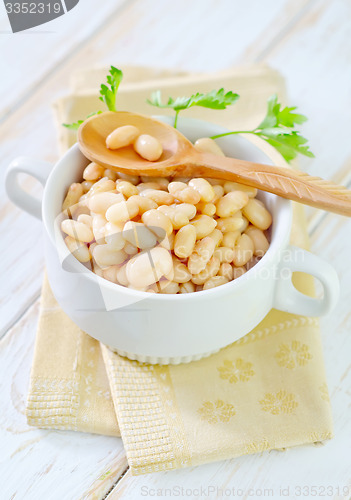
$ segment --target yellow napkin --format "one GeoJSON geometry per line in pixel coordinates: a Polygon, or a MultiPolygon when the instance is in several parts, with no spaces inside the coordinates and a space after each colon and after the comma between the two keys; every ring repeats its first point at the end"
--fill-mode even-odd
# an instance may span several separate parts
{"type": "MultiPolygon", "coordinates": [[[[163,367],[143,364],[123,358],[101,345],[113,402],[131,470],[135,474],[185,467],[275,448],[283,448],[332,438],[332,421],[317,320],[272,310],[266,318],[248,335],[209,358],[185,365],[163,367]]],[[[36,426],[89,431],[119,435],[98,343],[79,330],[58,307],[45,280],[27,410],[28,422],[36,426]]],[[[119,108],[151,113],[156,111],[145,104],[145,99],[155,88],[162,88],[164,95],[186,95],[196,91],[207,91],[220,86],[237,91],[241,96],[239,103],[230,110],[217,112],[194,108],[191,114],[229,126],[242,128],[257,124],[264,114],[266,98],[276,91],[284,101],[285,93],[282,78],[276,72],[265,67],[257,66],[214,75],[171,75],[138,68],[127,68],[125,80],[119,95],[119,108]]],[[[73,85],[74,93],[55,104],[61,150],[66,149],[76,137],[58,124],[75,120],[101,107],[90,81],[99,84],[107,70],[96,70],[74,78],[73,85]]],[[[303,208],[295,204],[292,242],[302,247],[309,246],[303,208]]],[[[301,291],[313,295],[313,280],[306,275],[296,274],[295,283],[301,291]]],[[[270,157],[279,157],[267,146],[270,157]]]]}
{"type": "Polygon", "coordinates": [[[45,275],[42,289],[40,314],[34,354],[26,412],[28,424],[44,428],[64,429],[120,436],[118,425],[113,406],[109,384],[102,356],[99,342],[89,336],[77,327],[62,310],[56,301],[51,291],[48,281],[45,275]]]}

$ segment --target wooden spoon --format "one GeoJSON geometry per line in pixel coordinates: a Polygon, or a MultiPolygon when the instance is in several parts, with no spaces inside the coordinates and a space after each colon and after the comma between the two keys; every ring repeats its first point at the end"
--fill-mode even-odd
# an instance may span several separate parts
{"type": "Polygon", "coordinates": [[[108,111],[91,117],[83,122],[78,131],[78,141],[81,151],[89,159],[107,168],[129,174],[170,177],[204,177],[224,179],[237,182],[266,191],[273,193],[282,197],[343,215],[351,216],[351,191],[318,177],[312,177],[307,174],[287,168],[261,164],[227,157],[223,157],[197,151],[191,142],[184,137],[179,131],[164,123],[143,115],[127,112],[112,112],[108,111]],[[157,138],[163,146],[163,154],[157,162],[151,162],[144,159],[137,154],[131,146],[115,150],[109,150],[106,146],[106,138],[114,129],[124,125],[135,125],[142,134],[147,133],[157,138]]]}

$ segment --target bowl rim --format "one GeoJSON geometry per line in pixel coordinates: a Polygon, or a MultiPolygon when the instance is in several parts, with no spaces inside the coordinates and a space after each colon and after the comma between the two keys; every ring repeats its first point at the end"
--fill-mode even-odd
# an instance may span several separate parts
{"type": "MultiPolygon", "coordinates": [[[[268,251],[253,267],[240,277],[227,283],[211,289],[193,293],[175,294],[150,293],[145,291],[135,290],[109,281],[90,270],[75,258],[71,261],[74,271],[84,275],[87,279],[104,288],[109,292],[121,292],[138,300],[167,301],[194,301],[213,296],[219,296],[235,290],[272,262],[282,246],[287,244],[291,228],[292,214],[292,204],[290,200],[279,198],[280,208],[279,224],[277,229],[285,225],[285,233],[279,242],[276,236],[270,243],[268,251]]],[[[42,218],[47,233],[52,244],[59,253],[70,254],[65,244],[61,231],[55,231],[56,219],[51,220],[46,210],[47,204],[50,204],[50,193],[56,176],[64,164],[68,163],[71,155],[75,152],[80,151],[76,142],[59,159],[55,164],[48,178],[44,189],[42,205],[42,218]]],[[[225,127],[203,120],[185,117],[181,117],[177,123],[180,130],[184,124],[195,128],[207,125],[214,126],[218,134],[228,131],[225,127]]],[[[270,162],[274,163],[273,155],[258,145],[267,143],[258,137],[254,144],[241,133],[231,137],[236,140],[240,139],[265,155],[270,162]]],[[[153,118],[171,123],[172,118],[168,116],[153,116],[153,118]]]]}

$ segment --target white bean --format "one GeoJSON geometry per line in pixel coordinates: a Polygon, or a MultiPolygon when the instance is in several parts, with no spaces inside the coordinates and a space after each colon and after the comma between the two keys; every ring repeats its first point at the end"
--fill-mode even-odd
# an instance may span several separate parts
{"type": "Polygon", "coordinates": [[[84,263],[89,262],[91,258],[91,256],[88,248],[87,245],[74,239],[69,236],[67,236],[64,241],[66,245],[69,250],[79,262],[84,263]]]}
{"type": "Polygon", "coordinates": [[[127,241],[128,242],[125,242],[124,250],[128,256],[132,256],[137,254],[138,252],[138,247],[127,241]]]}
{"type": "Polygon", "coordinates": [[[134,205],[138,207],[138,213],[141,215],[145,212],[149,210],[155,209],[158,207],[157,203],[153,200],[149,198],[138,195],[134,195],[129,198],[128,199],[128,205],[130,206],[134,205]]]}
{"type": "Polygon", "coordinates": [[[197,211],[204,215],[213,216],[216,212],[216,205],[212,203],[199,202],[196,206],[197,211]]]}
{"type": "Polygon", "coordinates": [[[83,178],[87,181],[95,181],[103,177],[104,173],[104,167],[93,162],[92,162],[84,169],[83,174],[83,178]]]}
{"type": "Polygon", "coordinates": [[[250,237],[246,234],[242,234],[237,240],[236,244],[234,248],[234,252],[233,261],[235,266],[238,267],[244,266],[252,257],[254,252],[254,246],[253,242],[250,237]]]}
{"type": "Polygon", "coordinates": [[[148,189],[146,189],[140,193],[141,195],[151,199],[157,203],[159,205],[170,205],[174,202],[174,198],[171,194],[166,192],[162,190],[148,189]]]}
{"type": "Polygon", "coordinates": [[[203,260],[207,263],[208,261],[212,256],[215,250],[216,246],[214,239],[208,236],[198,241],[197,242],[195,246],[194,251],[195,252],[203,258],[203,260]]]}
{"type": "Polygon", "coordinates": [[[118,266],[110,266],[110,267],[103,269],[102,276],[107,280],[115,283],[117,282],[117,278],[116,273],[117,275],[118,266]]]}
{"type": "Polygon", "coordinates": [[[162,177],[155,177],[145,176],[141,176],[141,179],[142,183],[146,183],[151,182],[157,183],[160,187],[160,189],[162,189],[167,190],[169,182],[170,181],[166,178],[162,177]]]}
{"type": "Polygon", "coordinates": [[[139,193],[146,190],[147,189],[160,190],[162,189],[160,185],[156,182],[150,181],[149,182],[143,183],[138,184],[136,187],[139,193]]]}
{"type": "Polygon", "coordinates": [[[175,234],[173,231],[170,235],[165,237],[160,243],[161,246],[169,251],[174,249],[174,246],[175,234]]]}
{"type": "Polygon", "coordinates": [[[67,219],[62,221],[61,226],[61,230],[72,238],[82,242],[87,242],[85,243],[91,242],[94,238],[93,232],[89,226],[81,222],[76,221],[71,219],[67,219]]]}
{"type": "Polygon", "coordinates": [[[162,287],[162,289],[161,293],[166,294],[177,294],[180,289],[179,283],[178,283],[174,281],[168,281],[167,284],[162,287]]]}
{"type": "Polygon", "coordinates": [[[233,217],[235,216],[231,217],[217,219],[217,228],[222,231],[222,233],[230,232],[240,230],[238,231],[242,231],[245,223],[242,217],[233,217]]]}
{"type": "Polygon", "coordinates": [[[90,196],[94,194],[111,191],[115,190],[116,186],[115,182],[111,180],[106,178],[102,178],[94,184],[87,194],[90,196]]]}
{"type": "Polygon", "coordinates": [[[147,226],[142,223],[132,221],[128,221],[124,226],[123,231],[123,236],[126,241],[128,241],[133,245],[141,249],[145,249],[154,247],[157,242],[155,234],[149,230],[147,226]]]}
{"type": "Polygon", "coordinates": [[[203,290],[206,290],[220,286],[224,284],[228,283],[228,279],[224,276],[213,276],[213,277],[206,281],[203,286],[203,290]]]}
{"type": "Polygon", "coordinates": [[[191,225],[193,225],[196,231],[196,239],[201,239],[210,234],[215,228],[217,224],[217,221],[210,217],[206,215],[199,215],[201,216],[197,216],[192,220],[190,221],[191,225]]]}
{"type": "Polygon", "coordinates": [[[190,281],[191,277],[191,274],[186,265],[181,262],[180,260],[175,257],[173,257],[173,264],[174,274],[173,281],[177,282],[178,283],[184,283],[190,281]]]}
{"type": "Polygon", "coordinates": [[[189,220],[193,219],[196,215],[197,211],[197,207],[195,205],[187,203],[182,203],[180,204],[175,206],[175,209],[177,213],[183,213],[187,218],[189,220]]]}
{"type": "Polygon", "coordinates": [[[120,264],[124,262],[127,258],[127,254],[123,250],[117,251],[113,250],[108,244],[102,244],[96,246],[93,251],[93,257],[99,267],[103,269],[107,267],[120,264]]]}
{"type": "Polygon", "coordinates": [[[189,282],[183,283],[180,286],[179,294],[180,293],[191,293],[195,292],[195,285],[190,280],[189,282]]]}
{"type": "Polygon", "coordinates": [[[246,234],[250,237],[253,242],[254,246],[254,255],[257,256],[262,257],[267,251],[269,247],[269,243],[263,231],[253,226],[250,226],[246,229],[245,234],[246,234]]]}
{"type": "Polygon", "coordinates": [[[177,233],[175,237],[174,246],[174,253],[180,258],[185,258],[189,257],[192,253],[195,245],[196,239],[196,230],[194,226],[189,224],[189,225],[182,227],[177,233]]]}
{"type": "Polygon", "coordinates": [[[222,246],[215,249],[214,256],[218,258],[222,264],[222,262],[226,262],[228,263],[233,261],[234,254],[234,250],[231,248],[222,246]]]}
{"type": "Polygon", "coordinates": [[[194,147],[200,152],[213,154],[219,156],[224,156],[224,154],[220,147],[218,145],[213,139],[206,137],[207,138],[203,138],[197,139],[195,143],[194,142],[194,147]]]}
{"type": "Polygon", "coordinates": [[[83,181],[81,184],[81,185],[83,189],[84,194],[88,192],[90,190],[94,183],[93,181],[83,181]]]}
{"type": "Polygon", "coordinates": [[[241,191],[245,192],[248,196],[250,198],[254,198],[257,194],[257,189],[249,186],[230,181],[226,181],[224,184],[224,193],[228,193],[232,191],[241,191]]]}
{"type": "Polygon", "coordinates": [[[198,254],[194,252],[189,256],[187,266],[192,275],[197,275],[202,271],[205,269],[207,262],[203,257],[198,254]]]}
{"type": "Polygon", "coordinates": [[[140,193],[139,192],[136,186],[128,181],[119,179],[116,183],[116,188],[118,192],[123,194],[126,198],[128,198],[134,195],[138,195],[140,193]]]}
{"type": "Polygon", "coordinates": [[[170,218],[172,224],[174,229],[177,230],[189,224],[189,219],[186,214],[185,211],[181,210],[177,210],[177,208],[173,206],[160,205],[159,209],[160,211],[170,218]]]}
{"type": "Polygon", "coordinates": [[[106,241],[104,240],[105,234],[105,226],[107,222],[107,221],[103,215],[95,215],[94,217],[93,215],[92,228],[95,240],[99,243],[103,243],[106,241]]]}
{"type": "Polygon", "coordinates": [[[214,276],[218,273],[220,266],[220,262],[218,258],[213,256],[208,262],[203,270],[197,274],[196,274],[192,276],[192,282],[196,284],[197,285],[203,285],[206,281],[214,276]]]}
{"type": "Polygon", "coordinates": [[[108,135],[106,139],[106,144],[107,148],[114,150],[131,145],[139,135],[140,133],[138,128],[132,125],[126,125],[117,128],[108,135]]]}
{"type": "Polygon", "coordinates": [[[206,178],[206,179],[213,187],[218,185],[223,187],[225,182],[225,180],[216,178],[206,178]]]}
{"type": "Polygon", "coordinates": [[[134,143],[134,149],[140,156],[149,161],[155,161],[159,160],[163,152],[162,144],[154,137],[147,134],[143,134],[138,137],[134,143]]]}
{"type": "Polygon", "coordinates": [[[103,177],[106,177],[111,180],[115,182],[117,180],[118,176],[117,172],[113,170],[109,169],[105,169],[103,175],[103,177]]]}
{"type": "Polygon", "coordinates": [[[216,204],[223,196],[224,194],[224,190],[223,186],[219,184],[220,185],[212,185],[213,189],[215,193],[215,197],[212,201],[212,203],[216,204]]]}
{"type": "Polygon", "coordinates": [[[86,214],[86,215],[90,214],[90,211],[86,203],[86,200],[82,200],[82,196],[80,200],[77,204],[76,204],[70,207],[67,211],[67,214],[69,210],[70,212],[72,217],[77,220],[80,215],[86,214]]]}
{"type": "Polygon", "coordinates": [[[127,279],[132,286],[138,288],[147,287],[160,280],[161,277],[166,275],[172,270],[172,258],[170,252],[161,247],[156,247],[148,251],[141,252],[128,261],[126,271],[127,279]]]}
{"type": "Polygon", "coordinates": [[[139,182],[139,176],[135,175],[128,174],[121,172],[119,172],[118,175],[120,178],[126,180],[135,185],[137,185],[139,182]]]}
{"type": "Polygon", "coordinates": [[[167,234],[168,237],[173,231],[173,226],[170,218],[159,210],[152,209],[152,210],[147,211],[142,214],[142,221],[159,239],[163,240],[167,234]]]}
{"type": "Polygon", "coordinates": [[[215,197],[215,193],[212,186],[211,185],[206,179],[202,178],[195,178],[189,181],[189,186],[194,189],[199,193],[201,201],[207,203],[211,202],[215,197]]]}
{"type": "Polygon", "coordinates": [[[239,230],[235,231],[229,231],[223,234],[223,246],[225,247],[234,248],[236,242],[241,233],[240,232],[239,230]]]}
{"type": "Polygon", "coordinates": [[[126,271],[127,264],[124,264],[118,268],[116,275],[117,281],[120,284],[124,286],[128,286],[129,284],[129,282],[127,278],[126,271]]]}
{"type": "Polygon", "coordinates": [[[70,185],[70,186],[67,193],[62,205],[62,211],[64,211],[73,205],[77,204],[80,198],[83,194],[83,188],[81,184],[79,183],[74,183],[70,185]]]}
{"type": "Polygon", "coordinates": [[[127,221],[134,218],[139,213],[139,207],[134,203],[128,203],[129,199],[127,202],[119,202],[109,207],[106,213],[106,218],[108,221],[118,225],[119,224],[127,221]]]}
{"type": "Polygon", "coordinates": [[[223,262],[220,266],[220,268],[218,274],[227,278],[229,282],[230,281],[233,280],[233,268],[231,264],[229,263],[223,262]]]}
{"type": "Polygon", "coordinates": [[[93,272],[98,276],[102,278],[103,278],[103,271],[96,263],[93,267],[93,272]]]}
{"type": "Polygon", "coordinates": [[[77,221],[85,224],[89,227],[92,228],[92,223],[93,219],[91,215],[85,214],[81,214],[77,217],[77,221]]]}
{"type": "Polygon", "coordinates": [[[224,218],[232,216],[236,212],[244,207],[248,203],[249,199],[248,195],[241,191],[234,191],[228,193],[224,196],[218,200],[216,212],[218,216],[224,218]]]}
{"type": "Polygon", "coordinates": [[[187,187],[185,188],[175,192],[174,195],[175,198],[184,203],[193,204],[195,205],[200,202],[201,198],[199,192],[194,189],[191,187],[187,187]]]}
{"type": "Polygon", "coordinates": [[[243,216],[242,217],[242,225],[240,229],[241,232],[245,232],[248,226],[249,226],[249,222],[247,218],[243,216]]]}
{"type": "Polygon", "coordinates": [[[88,200],[88,204],[89,208],[92,212],[101,214],[105,215],[105,213],[109,207],[119,202],[124,201],[124,198],[122,194],[118,194],[109,192],[101,192],[91,196],[88,200]]]}
{"type": "Polygon", "coordinates": [[[168,184],[168,190],[170,194],[175,195],[175,193],[187,188],[189,186],[184,182],[177,181],[173,181],[168,184]]]}
{"type": "Polygon", "coordinates": [[[207,236],[211,237],[214,240],[216,248],[217,247],[221,244],[221,243],[224,237],[222,232],[218,229],[216,228],[207,236]]]}
{"type": "Polygon", "coordinates": [[[272,218],[270,213],[260,201],[256,199],[250,199],[249,201],[243,210],[245,216],[253,225],[262,230],[268,229],[272,223],[272,218]]]}
{"type": "Polygon", "coordinates": [[[109,222],[105,224],[104,232],[105,240],[108,245],[112,249],[116,251],[122,250],[125,244],[125,240],[123,236],[123,227],[120,225],[116,225],[109,222]]]}

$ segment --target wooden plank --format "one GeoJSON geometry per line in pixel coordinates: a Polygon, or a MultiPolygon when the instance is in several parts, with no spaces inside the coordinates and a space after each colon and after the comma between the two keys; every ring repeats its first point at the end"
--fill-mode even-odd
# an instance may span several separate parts
{"type": "Polygon", "coordinates": [[[3,499],[18,498],[26,498],[26,500],[36,500],[40,498],[60,498],[76,500],[85,491],[89,494],[88,498],[102,498],[108,492],[112,485],[110,477],[118,477],[126,469],[127,464],[121,439],[117,438],[77,432],[41,430],[27,425],[25,415],[25,405],[39,306],[38,300],[0,342],[0,424],[1,460],[4,464],[2,476],[3,481],[1,495],[3,499]]]}
{"type": "Polygon", "coordinates": [[[175,2],[163,2],[159,0],[139,0],[130,4],[129,8],[124,10],[116,21],[112,29],[108,29],[87,47],[92,65],[97,61],[102,64],[111,64],[111,54],[118,54],[118,62],[121,66],[132,64],[136,65],[158,67],[196,72],[218,71],[240,63],[248,64],[254,61],[256,54],[264,50],[291,22],[303,10],[315,0],[303,0],[275,2],[271,0],[248,0],[244,3],[231,0],[202,0],[200,9],[198,3],[179,0],[175,2]],[[251,52],[251,47],[257,47],[257,52],[251,52]],[[148,50],[141,50],[141,39],[143,45],[148,50]]]}
{"type": "Polygon", "coordinates": [[[0,28],[0,49],[2,56],[0,60],[0,74],[7,77],[0,80],[0,92],[2,96],[0,104],[0,120],[10,113],[13,107],[17,107],[53,72],[68,58],[80,49],[83,44],[87,42],[93,33],[105,28],[106,24],[112,23],[127,0],[106,0],[100,3],[97,9],[95,0],[84,0],[66,14],[52,21],[48,24],[15,34],[11,32],[9,22],[4,7],[1,7],[0,28]]]}
{"type": "MultiPolygon", "coordinates": [[[[235,63],[250,46],[258,46],[262,48],[279,33],[295,14],[310,2],[303,0],[279,2],[250,0],[250,10],[230,0],[224,0],[220,10],[215,0],[206,0],[199,11],[197,4],[181,0],[173,3],[151,0],[130,3],[113,22],[107,23],[102,32],[94,34],[88,42],[73,54],[67,56],[67,60],[47,77],[32,96],[22,103],[20,109],[14,111],[0,127],[0,134],[2,138],[1,157],[5,167],[18,153],[52,161],[57,159],[56,133],[49,104],[66,88],[69,77],[78,70],[102,63],[160,65],[193,71],[204,71],[215,70],[235,63]],[[267,23],[273,26],[262,45],[260,37],[267,23]],[[142,44],[148,47],[147,52],[139,49],[141,34],[145,39],[142,44]],[[209,28],[215,36],[208,37],[209,28]],[[250,22],[251,30],[244,28],[250,22]],[[188,36],[178,36],[185,32],[188,36]]],[[[0,273],[8,287],[0,291],[1,314],[0,319],[0,335],[6,331],[40,292],[43,257],[41,246],[41,226],[38,222],[12,205],[3,194],[3,183],[0,182],[0,214],[4,214],[0,222],[2,245],[6,252],[6,258],[0,262],[0,273]],[[21,235],[20,245],[14,244],[21,235]]],[[[38,192],[37,185],[27,181],[26,188],[32,192],[38,192]]],[[[0,172],[0,181],[3,174],[3,168],[0,172]]]]}

